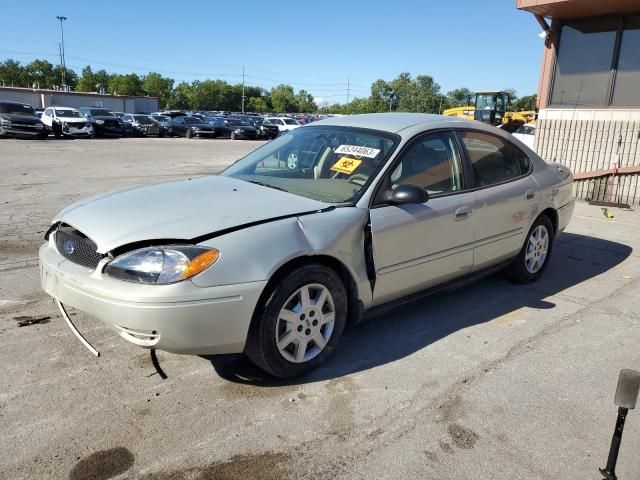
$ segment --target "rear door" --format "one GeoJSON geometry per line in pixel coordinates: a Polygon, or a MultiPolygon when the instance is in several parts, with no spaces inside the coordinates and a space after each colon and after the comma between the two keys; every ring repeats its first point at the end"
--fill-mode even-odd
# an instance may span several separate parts
{"type": "Polygon", "coordinates": [[[374,290],[374,304],[379,304],[467,274],[471,269],[473,261],[473,212],[475,193],[466,191],[460,151],[454,134],[448,130],[420,135],[406,147],[383,182],[370,211],[371,230],[376,279],[374,290]],[[426,203],[418,204],[392,205],[384,202],[382,192],[392,190],[402,184],[414,184],[426,189],[430,197],[426,203]]]}
{"type": "Polygon", "coordinates": [[[502,138],[482,131],[468,130],[459,130],[459,134],[463,144],[468,162],[474,175],[476,199],[475,216],[475,241],[473,271],[480,270],[515,256],[524,242],[525,230],[532,221],[537,212],[537,199],[539,187],[532,176],[532,165],[527,155],[510,142],[502,138]]]}

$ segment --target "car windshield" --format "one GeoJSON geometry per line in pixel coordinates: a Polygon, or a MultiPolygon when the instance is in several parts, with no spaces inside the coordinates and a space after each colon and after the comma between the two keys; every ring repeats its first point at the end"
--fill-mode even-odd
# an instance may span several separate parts
{"type": "Polygon", "coordinates": [[[134,115],[133,118],[135,121],[141,124],[154,124],[153,120],[150,117],[146,115],[134,115]]]}
{"type": "Polygon", "coordinates": [[[284,119],[284,123],[288,125],[299,125],[299,122],[293,119],[284,119]]]}
{"type": "Polygon", "coordinates": [[[96,116],[114,116],[109,110],[103,109],[92,109],[91,111],[91,115],[96,116]]]}
{"type": "Polygon", "coordinates": [[[61,117],[65,117],[82,118],[82,117],[79,112],[74,110],[68,109],[55,109],[55,112],[56,116],[61,117]]]}
{"type": "Polygon", "coordinates": [[[0,113],[9,114],[34,115],[36,114],[33,109],[30,105],[18,104],[4,103],[0,105],[0,113]]]}
{"type": "Polygon", "coordinates": [[[342,204],[355,202],[368,186],[394,149],[397,144],[397,137],[389,133],[345,127],[329,127],[317,126],[296,129],[256,150],[227,168],[221,175],[227,176],[281,190],[297,195],[327,203],[342,204]]]}
{"type": "Polygon", "coordinates": [[[239,119],[226,119],[227,122],[232,126],[248,126],[249,124],[247,121],[239,119]]]}
{"type": "Polygon", "coordinates": [[[170,117],[168,117],[161,115],[153,115],[152,117],[156,120],[161,122],[165,122],[170,120],[170,117]]]}

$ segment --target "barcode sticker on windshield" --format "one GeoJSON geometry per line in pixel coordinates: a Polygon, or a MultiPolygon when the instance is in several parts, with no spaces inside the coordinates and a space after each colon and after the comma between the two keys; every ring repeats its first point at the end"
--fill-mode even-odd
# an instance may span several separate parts
{"type": "Polygon", "coordinates": [[[341,145],[336,148],[335,153],[342,154],[346,154],[353,155],[359,157],[375,158],[379,154],[381,150],[373,148],[361,146],[345,145],[341,145]]]}

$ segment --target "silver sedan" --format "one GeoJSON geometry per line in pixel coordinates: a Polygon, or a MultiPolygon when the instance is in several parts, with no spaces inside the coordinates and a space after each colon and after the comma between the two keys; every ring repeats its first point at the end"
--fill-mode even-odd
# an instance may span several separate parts
{"type": "Polygon", "coordinates": [[[74,333],[93,350],[73,325],[65,307],[72,306],[111,326],[124,339],[142,347],[184,354],[245,353],[258,366],[278,377],[294,377],[318,366],[335,349],[346,325],[359,320],[366,311],[502,268],[514,282],[537,281],[549,262],[555,237],[567,226],[573,212],[572,175],[563,165],[547,163],[511,135],[478,122],[421,114],[373,114],[329,119],[295,129],[238,160],[220,175],[125,189],[92,197],[69,206],[57,215],[40,250],[42,288],[54,298],[74,333]]]}

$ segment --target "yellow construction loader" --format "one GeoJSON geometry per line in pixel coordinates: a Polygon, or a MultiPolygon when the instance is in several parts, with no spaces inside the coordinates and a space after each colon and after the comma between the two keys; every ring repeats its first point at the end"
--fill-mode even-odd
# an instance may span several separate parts
{"type": "Polygon", "coordinates": [[[475,93],[475,97],[474,106],[465,106],[448,109],[443,111],[443,115],[469,119],[473,119],[496,126],[500,126],[507,131],[512,132],[524,124],[535,121],[536,115],[536,111],[521,111],[519,112],[507,111],[509,104],[510,97],[508,92],[492,90],[490,91],[480,91],[475,93]]]}

